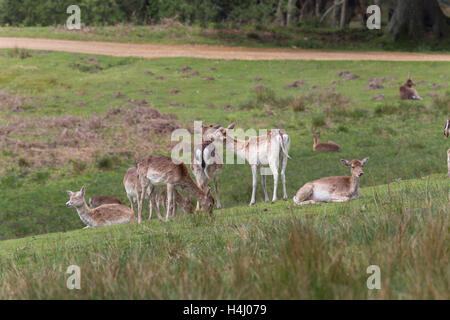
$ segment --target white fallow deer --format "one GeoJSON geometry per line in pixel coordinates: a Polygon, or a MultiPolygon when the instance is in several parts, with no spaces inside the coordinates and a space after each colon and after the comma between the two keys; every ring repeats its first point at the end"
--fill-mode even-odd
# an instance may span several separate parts
{"type": "Polygon", "coordinates": [[[86,203],[84,196],[85,196],[85,187],[82,187],[80,191],[77,192],[67,191],[70,198],[66,205],[66,206],[75,208],[82,222],[86,224],[86,228],[124,224],[137,221],[134,212],[127,206],[120,204],[105,204],[93,209],[89,208],[86,203]]]}
{"type": "Polygon", "coordinates": [[[416,85],[415,83],[412,79],[411,75],[409,72],[408,79],[399,89],[399,95],[401,99],[421,100],[422,100],[417,91],[412,87],[416,85]]]}
{"type": "Polygon", "coordinates": [[[175,186],[185,190],[200,202],[202,210],[210,216],[213,214],[214,201],[209,188],[205,190],[200,189],[191,177],[187,167],[184,163],[177,164],[169,157],[158,155],[151,155],[140,159],[136,162],[137,172],[141,185],[141,191],[138,195],[138,224],[141,220],[143,200],[147,188],[150,188],[150,198],[152,197],[152,193],[155,192],[154,187],[162,186],[166,186],[167,190],[167,195],[166,220],[167,222],[171,212],[173,212],[175,204],[175,186]]]}
{"type": "MultiPolygon", "coordinates": [[[[137,202],[138,196],[141,192],[141,184],[138,177],[136,166],[128,169],[124,177],[123,182],[127,196],[130,202],[131,208],[134,213],[134,206],[137,202]]],[[[152,217],[153,208],[156,208],[156,214],[159,220],[162,220],[162,217],[160,213],[160,204],[165,201],[166,195],[160,187],[155,187],[154,193],[150,194],[150,188],[148,188],[145,195],[145,199],[149,199],[149,221],[152,217]]],[[[182,210],[186,213],[192,213],[193,209],[191,200],[189,197],[185,197],[177,191],[175,191],[175,202],[181,205],[182,210]]],[[[174,213],[171,214],[174,216],[174,213]]]]}
{"type": "Polygon", "coordinates": [[[323,178],[307,183],[299,189],[293,199],[295,205],[314,204],[320,202],[343,202],[356,199],[359,197],[360,189],[360,177],[364,174],[362,167],[367,164],[369,158],[364,158],[366,159],[349,161],[342,159],[340,160],[344,165],[351,168],[351,176],[336,176],[323,178]]]}
{"type": "MultiPolygon", "coordinates": [[[[219,152],[217,152],[215,145],[212,140],[208,139],[208,135],[219,128],[220,128],[220,125],[216,125],[202,126],[202,130],[201,134],[202,140],[202,144],[194,145],[194,149],[192,154],[191,165],[190,165],[198,186],[204,190],[208,187],[211,180],[213,181],[216,204],[216,206],[219,210],[222,206],[220,200],[218,184],[218,177],[223,167],[219,152]]],[[[200,204],[198,201],[197,204],[196,210],[200,210],[200,204]]]]}
{"type": "Polygon", "coordinates": [[[265,167],[269,167],[273,176],[274,182],[274,186],[272,202],[277,201],[277,190],[280,162],[281,164],[281,178],[283,186],[283,199],[287,200],[287,196],[285,180],[285,174],[290,144],[290,138],[284,130],[278,129],[274,129],[268,130],[266,135],[254,136],[245,141],[237,139],[231,136],[228,131],[233,129],[236,124],[232,123],[226,129],[222,127],[209,135],[209,138],[220,143],[225,143],[226,148],[232,151],[245,160],[250,164],[252,172],[252,193],[250,206],[255,203],[258,169],[260,170],[262,187],[264,191],[265,201],[268,202],[269,200],[266,187],[266,176],[264,171],[265,167]]]}

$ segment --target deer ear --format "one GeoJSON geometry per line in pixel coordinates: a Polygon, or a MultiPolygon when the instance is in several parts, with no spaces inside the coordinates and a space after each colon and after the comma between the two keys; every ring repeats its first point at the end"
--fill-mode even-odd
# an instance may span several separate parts
{"type": "Polygon", "coordinates": [[[84,196],[85,194],[85,187],[83,186],[80,191],[81,195],[84,196]]]}
{"type": "Polygon", "coordinates": [[[362,166],[366,165],[368,163],[369,159],[369,157],[365,158],[362,160],[362,166]]]}
{"type": "Polygon", "coordinates": [[[227,128],[228,129],[233,129],[235,127],[235,123],[234,122],[230,124],[227,128]]]}
{"type": "Polygon", "coordinates": [[[344,159],[339,160],[346,166],[350,166],[350,162],[344,159]]]}
{"type": "Polygon", "coordinates": [[[69,196],[71,197],[73,194],[73,192],[69,190],[67,191],[66,191],[69,196]]]}
{"type": "Polygon", "coordinates": [[[217,129],[218,129],[222,126],[219,124],[215,124],[217,125],[212,126],[212,128],[217,129]]]}

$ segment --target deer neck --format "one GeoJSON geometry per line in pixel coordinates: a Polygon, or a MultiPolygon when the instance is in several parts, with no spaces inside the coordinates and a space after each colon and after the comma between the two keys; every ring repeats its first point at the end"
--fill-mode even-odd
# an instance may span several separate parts
{"type": "Polygon", "coordinates": [[[182,185],[188,192],[188,193],[194,197],[199,201],[204,198],[204,193],[190,177],[188,176],[189,177],[185,177],[185,178],[182,185]]]}
{"type": "Polygon", "coordinates": [[[359,194],[360,184],[360,177],[357,177],[351,176],[350,181],[350,190],[349,190],[352,195],[357,194],[359,194]]]}
{"type": "Polygon", "coordinates": [[[75,207],[80,218],[86,225],[91,226],[92,226],[93,223],[92,218],[92,209],[90,209],[87,205],[85,200],[84,200],[82,205],[77,207],[75,207]]]}
{"type": "Polygon", "coordinates": [[[239,140],[239,139],[231,137],[227,133],[225,139],[226,148],[231,151],[232,151],[242,158],[247,159],[247,155],[246,148],[248,146],[248,142],[239,140]]]}

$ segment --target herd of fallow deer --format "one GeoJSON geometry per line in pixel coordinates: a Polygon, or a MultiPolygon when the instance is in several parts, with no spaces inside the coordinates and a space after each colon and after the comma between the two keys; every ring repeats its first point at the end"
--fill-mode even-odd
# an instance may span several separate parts
{"type": "MultiPolygon", "coordinates": [[[[260,172],[265,201],[269,201],[266,185],[266,171],[268,167],[273,178],[274,184],[272,202],[277,200],[278,179],[280,174],[283,190],[283,199],[288,200],[285,174],[289,155],[290,139],[286,131],[279,129],[268,130],[266,134],[252,137],[246,140],[239,140],[229,132],[234,129],[235,123],[225,128],[219,125],[202,126],[202,142],[194,147],[190,166],[195,179],[193,180],[187,167],[183,162],[178,163],[169,157],[161,155],[150,155],[136,161],[136,166],[128,169],[122,181],[131,207],[126,206],[117,198],[101,196],[91,197],[87,206],[85,199],[85,187],[78,192],[66,191],[71,199],[65,204],[76,209],[80,218],[87,228],[135,222],[141,223],[144,200],[148,199],[150,220],[154,209],[159,220],[169,221],[169,217],[176,217],[178,204],[184,213],[194,213],[191,197],[197,200],[196,210],[201,210],[211,217],[215,205],[221,209],[218,185],[218,176],[222,169],[222,158],[217,149],[218,143],[250,164],[253,179],[250,206],[255,203],[258,173],[260,172]],[[213,197],[209,185],[213,181],[215,197],[213,197]],[[165,207],[165,218],[161,215],[160,206],[165,207]],[[182,195],[181,190],[187,191],[188,196],[182,195]],[[137,220],[135,213],[137,207],[137,220]]],[[[305,184],[299,189],[293,199],[294,205],[314,204],[320,202],[341,202],[358,199],[360,190],[360,179],[363,174],[363,168],[368,162],[369,158],[349,160],[341,159],[342,164],[350,168],[351,176],[335,176],[322,178],[305,184]]],[[[422,99],[414,88],[415,84],[409,73],[408,80],[399,89],[400,98],[416,100],[422,99]]],[[[313,152],[338,152],[342,149],[334,142],[319,142],[320,134],[314,136],[313,152]]],[[[450,119],[448,119],[444,128],[444,135],[448,138],[450,134],[450,119]]],[[[450,148],[447,152],[448,174],[450,178],[450,148]]]]}

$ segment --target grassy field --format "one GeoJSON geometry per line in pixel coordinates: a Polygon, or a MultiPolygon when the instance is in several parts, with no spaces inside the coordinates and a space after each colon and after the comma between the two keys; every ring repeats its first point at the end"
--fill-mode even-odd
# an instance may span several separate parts
{"type": "Polygon", "coordinates": [[[367,265],[378,264],[382,271],[383,288],[373,298],[448,298],[448,234],[449,179],[445,178],[447,141],[442,137],[442,128],[450,110],[449,63],[427,62],[228,61],[178,58],[150,60],[18,50],[0,50],[0,184],[2,191],[0,203],[0,298],[372,298],[365,285],[367,265]],[[137,157],[155,153],[169,154],[171,149],[170,134],[174,128],[192,128],[194,120],[225,125],[234,121],[243,129],[285,128],[292,140],[287,172],[289,198],[306,182],[324,176],[349,174],[338,160],[370,157],[362,182],[362,199],[349,203],[293,208],[292,202],[262,203],[262,190],[258,189],[256,207],[250,208],[251,174],[248,165],[226,165],[220,178],[221,197],[226,209],[218,211],[212,220],[195,215],[165,224],[154,221],[143,224],[61,233],[83,227],[75,211],[65,207],[66,190],[78,190],[85,184],[88,195],[111,195],[126,200],[121,178],[137,157]],[[397,90],[411,69],[423,101],[399,101],[397,90]],[[65,270],[69,264],[78,264],[83,271],[83,290],[75,293],[64,288],[65,270]],[[340,154],[317,154],[312,151],[312,133],[321,131],[322,141],[333,140],[342,146],[340,154]]]}
{"type": "Polygon", "coordinates": [[[449,258],[448,236],[450,204],[450,185],[446,177],[433,176],[421,179],[362,189],[361,199],[349,203],[299,207],[281,202],[272,205],[260,203],[253,207],[239,207],[220,210],[211,220],[198,215],[184,217],[180,220],[167,223],[155,222],[41,235],[0,242],[0,298],[55,299],[332,299],[450,299],[448,262],[449,258]],[[81,268],[81,290],[67,290],[65,269],[74,264],[81,268]],[[379,265],[381,272],[381,290],[368,290],[366,286],[367,275],[366,270],[369,265],[379,265]]]}
{"type": "Polygon", "coordinates": [[[291,48],[335,50],[353,50],[425,52],[450,52],[450,39],[423,39],[419,41],[412,41],[408,39],[400,39],[394,42],[382,32],[359,27],[343,30],[338,30],[330,28],[315,28],[307,27],[299,28],[289,27],[291,28],[267,26],[231,28],[224,25],[212,25],[208,27],[187,26],[174,22],[166,25],[138,26],[133,25],[99,26],[86,27],[79,31],[75,30],[71,31],[60,26],[54,27],[0,27],[0,37],[25,37],[96,41],[104,41],[144,43],[185,44],[220,45],[231,46],[291,48]]]}

